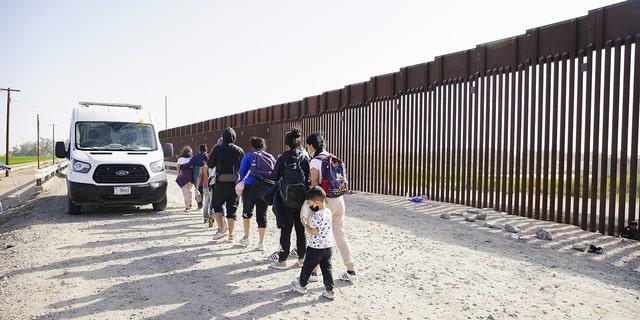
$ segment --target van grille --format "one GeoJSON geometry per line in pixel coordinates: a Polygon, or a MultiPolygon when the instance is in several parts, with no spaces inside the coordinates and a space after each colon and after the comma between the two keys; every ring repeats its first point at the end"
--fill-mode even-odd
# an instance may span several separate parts
{"type": "Polygon", "coordinates": [[[149,179],[149,175],[145,167],[141,165],[119,164],[104,164],[96,167],[93,177],[94,181],[98,183],[140,183],[145,182],[149,179]]]}

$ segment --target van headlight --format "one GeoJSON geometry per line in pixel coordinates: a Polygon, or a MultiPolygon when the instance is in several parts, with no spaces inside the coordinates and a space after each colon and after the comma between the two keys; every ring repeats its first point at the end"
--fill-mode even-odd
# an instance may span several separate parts
{"type": "Polygon", "coordinates": [[[80,161],[74,159],[73,158],[71,167],[74,172],[84,173],[88,173],[90,171],[91,167],[92,166],[88,163],[80,161]]]}
{"type": "Polygon", "coordinates": [[[152,172],[156,173],[164,171],[164,162],[163,160],[159,160],[150,164],[150,168],[152,172]]]}

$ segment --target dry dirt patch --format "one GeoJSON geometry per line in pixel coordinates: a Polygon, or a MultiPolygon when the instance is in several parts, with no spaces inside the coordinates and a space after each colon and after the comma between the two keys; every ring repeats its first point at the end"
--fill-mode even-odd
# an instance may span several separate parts
{"type": "MultiPolygon", "coordinates": [[[[269,269],[266,257],[276,248],[278,236],[273,215],[269,213],[268,252],[255,251],[256,225],[252,222],[252,245],[246,248],[234,243],[212,241],[213,230],[205,226],[199,212],[182,212],[180,189],[170,182],[169,210],[155,213],[149,207],[96,209],[74,216],[66,214],[66,192],[63,178],[55,178],[48,186],[47,191],[25,205],[4,213],[0,219],[0,319],[311,319],[379,319],[385,317],[396,319],[619,319],[636,313],[640,300],[640,247],[637,242],[625,242],[583,231],[576,227],[493,213],[487,219],[516,225],[523,231],[517,241],[504,231],[484,227],[481,221],[470,223],[457,214],[466,211],[466,207],[442,203],[430,206],[408,202],[402,198],[361,193],[346,196],[348,232],[355,255],[360,279],[353,283],[336,281],[337,298],[332,302],[321,297],[322,283],[310,283],[308,296],[301,296],[289,290],[289,282],[298,276],[299,268],[280,271],[269,269]],[[598,255],[572,250],[571,246],[578,240],[603,246],[605,254],[598,255]],[[536,239],[533,233],[542,226],[554,235],[552,242],[536,239]],[[439,217],[444,211],[453,215],[449,221],[439,217]]],[[[339,255],[336,251],[333,261],[335,275],[345,270],[339,255]]]]}

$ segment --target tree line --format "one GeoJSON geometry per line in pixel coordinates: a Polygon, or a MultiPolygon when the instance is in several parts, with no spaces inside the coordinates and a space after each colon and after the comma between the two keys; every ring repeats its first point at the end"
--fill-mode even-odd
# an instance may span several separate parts
{"type": "MultiPolygon", "coordinates": [[[[38,156],[38,147],[37,142],[33,141],[28,141],[16,146],[12,146],[11,155],[16,156],[38,156]]],[[[53,156],[53,148],[54,144],[52,139],[47,138],[40,138],[40,156],[53,156]]]]}

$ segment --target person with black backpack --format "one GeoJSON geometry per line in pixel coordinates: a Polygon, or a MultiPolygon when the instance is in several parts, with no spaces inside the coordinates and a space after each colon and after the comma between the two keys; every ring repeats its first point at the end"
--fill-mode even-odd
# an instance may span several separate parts
{"type": "Polygon", "coordinates": [[[222,136],[223,140],[221,144],[215,145],[207,162],[207,167],[216,169],[216,181],[212,193],[212,206],[214,213],[214,217],[219,228],[213,238],[215,240],[220,240],[227,234],[222,219],[222,212],[223,206],[226,206],[226,212],[228,228],[228,240],[233,242],[236,213],[239,203],[239,198],[235,191],[235,185],[239,177],[238,172],[241,160],[245,154],[242,148],[235,144],[236,134],[233,128],[227,127],[223,132],[222,136]]]}
{"type": "MultiPolygon", "coordinates": [[[[347,184],[346,171],[343,161],[325,150],[325,138],[319,133],[313,133],[306,138],[307,149],[312,153],[310,164],[311,187],[316,186],[321,186],[327,195],[326,200],[326,206],[332,213],[332,232],[334,236],[335,243],[342,257],[343,262],[348,271],[340,275],[340,280],[347,281],[352,281],[357,280],[352,253],[345,229],[345,203],[343,195],[347,193],[347,184]]],[[[307,214],[308,210],[304,207],[300,214],[301,218],[307,214]]],[[[317,281],[317,275],[314,273],[311,278],[312,281],[317,281]]]]}
{"type": "Polygon", "coordinates": [[[273,205],[273,210],[276,215],[280,217],[282,225],[278,226],[280,229],[280,247],[281,251],[277,260],[272,263],[270,267],[278,269],[287,269],[286,261],[290,253],[292,229],[295,228],[298,263],[302,267],[306,253],[306,238],[304,226],[299,218],[300,211],[306,200],[306,196],[309,186],[310,171],[309,170],[309,158],[300,150],[302,142],[301,130],[298,128],[293,128],[285,134],[285,143],[287,150],[277,160],[273,171],[271,180],[277,181],[278,189],[274,194],[273,205]]]}
{"type": "Polygon", "coordinates": [[[267,213],[268,205],[260,196],[262,189],[273,182],[270,180],[276,160],[271,154],[265,151],[265,140],[260,137],[252,137],[250,142],[255,151],[246,153],[243,158],[240,165],[239,175],[244,181],[244,188],[242,193],[243,203],[243,212],[242,212],[244,231],[244,237],[238,242],[245,247],[249,245],[249,237],[251,221],[253,214],[254,206],[256,209],[256,221],[258,225],[258,233],[259,237],[258,250],[263,252],[265,248],[264,240],[267,226],[267,213]]]}

